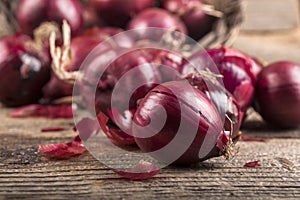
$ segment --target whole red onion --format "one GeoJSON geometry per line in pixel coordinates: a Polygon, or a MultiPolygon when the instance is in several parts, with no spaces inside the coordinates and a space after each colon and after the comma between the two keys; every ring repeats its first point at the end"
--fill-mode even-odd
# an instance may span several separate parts
{"type": "Polygon", "coordinates": [[[131,18],[133,16],[145,9],[153,6],[155,1],[156,0],[102,0],[91,0],[91,5],[95,8],[98,13],[99,17],[105,21],[108,25],[123,27],[125,27],[128,22],[131,18]]]}
{"type": "Polygon", "coordinates": [[[177,53],[163,50],[155,50],[153,61],[159,64],[158,68],[163,82],[178,80],[182,80],[183,77],[193,86],[205,93],[213,102],[217,108],[221,117],[223,117],[224,122],[225,122],[224,126],[225,130],[232,132],[233,138],[239,135],[239,131],[241,123],[243,116],[243,112],[241,112],[240,107],[235,99],[230,92],[227,91],[218,81],[214,79],[213,74],[211,74],[211,78],[205,70],[205,74],[200,74],[203,73],[199,71],[194,73],[182,76],[183,66],[184,68],[184,63],[189,62],[183,56],[177,53]]]}
{"type": "Polygon", "coordinates": [[[197,0],[165,0],[163,3],[163,8],[179,16],[182,20],[186,26],[188,31],[188,35],[194,39],[194,40],[198,40],[211,31],[215,22],[217,18],[215,16],[207,14],[207,10],[205,12],[204,5],[201,1],[197,0]]]}
{"type": "Polygon", "coordinates": [[[0,42],[1,51],[0,60],[0,101],[6,106],[19,106],[23,105],[37,102],[42,96],[42,88],[46,83],[49,79],[50,71],[49,61],[46,53],[41,50],[36,49],[29,45],[33,43],[28,37],[21,35],[15,36],[9,36],[1,39],[0,42]]]}
{"type": "Polygon", "coordinates": [[[176,81],[162,84],[152,89],[140,103],[138,109],[135,113],[134,118],[134,122],[136,129],[134,136],[136,142],[143,152],[147,152],[161,162],[165,163],[182,164],[189,164],[205,160],[213,157],[222,155],[225,148],[230,138],[224,139],[224,135],[222,122],[218,112],[214,105],[202,91],[192,87],[188,83],[176,81]],[[163,114],[162,109],[164,109],[165,115],[165,120],[162,116],[163,114]],[[158,153],[160,149],[165,149],[162,153],[158,153]],[[172,148],[167,146],[172,143],[172,148]],[[179,128],[183,128],[183,131],[179,128]]]}
{"type": "MultiPolygon", "coordinates": [[[[123,88],[116,97],[115,101],[117,101],[119,105],[126,107],[128,102],[124,101],[124,99],[127,94],[132,94],[131,98],[129,102],[129,109],[135,109],[137,105],[137,100],[144,97],[149,90],[153,88],[153,83],[159,82],[160,78],[159,74],[156,68],[151,65],[151,57],[148,53],[144,51],[137,50],[125,54],[118,58],[105,69],[102,68],[107,66],[98,66],[88,65],[84,70],[83,82],[84,82],[86,86],[93,85],[98,82],[98,87],[96,93],[96,112],[100,112],[106,113],[113,108],[110,107],[111,101],[111,96],[115,86],[119,79],[123,77],[122,88],[123,88]],[[135,82],[140,83],[148,83],[145,85],[141,86],[136,90],[132,93],[131,89],[134,85],[135,82]],[[98,75],[101,70],[103,74],[99,81],[98,75]],[[126,73],[135,68],[135,70],[131,75],[126,73]],[[144,65],[143,69],[138,67],[144,65]]],[[[120,114],[126,110],[119,110],[120,114]]],[[[89,102],[89,104],[93,105],[93,102],[89,102]]],[[[87,92],[87,96],[91,96],[87,92]]]]}
{"type": "Polygon", "coordinates": [[[22,32],[27,34],[32,35],[34,29],[40,25],[40,23],[47,21],[54,21],[61,25],[64,19],[67,20],[71,27],[72,33],[75,35],[80,31],[83,26],[83,17],[81,5],[78,0],[38,0],[34,1],[30,0],[20,0],[16,12],[17,16],[17,20],[20,26],[22,32]]]}
{"type": "Polygon", "coordinates": [[[145,10],[140,13],[133,19],[132,19],[128,25],[128,29],[138,29],[152,27],[169,29],[173,29],[183,33],[187,33],[186,28],[183,22],[178,18],[167,11],[162,9],[156,8],[150,8],[145,10]]]}
{"type": "Polygon", "coordinates": [[[292,128],[299,127],[300,123],[300,69],[300,65],[292,62],[282,61],[271,64],[262,70],[258,77],[256,88],[256,101],[257,109],[264,119],[269,123],[274,126],[284,128],[292,128]]]}
{"type": "Polygon", "coordinates": [[[182,21],[184,22],[186,26],[188,31],[188,35],[192,38],[197,41],[207,34],[212,31],[215,21],[216,23],[217,18],[214,16],[206,14],[203,10],[201,5],[198,6],[200,7],[196,7],[191,9],[181,16],[182,21]]]}
{"type": "MultiPolygon", "coordinates": [[[[114,143],[122,145],[135,143],[131,135],[131,129],[132,117],[136,109],[139,99],[144,97],[149,90],[150,90],[157,85],[155,83],[160,81],[160,76],[155,67],[151,66],[151,58],[148,53],[140,50],[136,50],[123,54],[107,66],[101,63],[102,58],[98,59],[98,63],[92,61],[89,66],[89,62],[83,72],[83,75],[79,89],[83,97],[84,103],[89,110],[95,109],[97,114],[101,113],[100,121],[105,130],[106,134],[114,141],[114,143]],[[96,85],[96,92],[92,88],[96,85]],[[125,116],[125,113],[132,113],[129,115],[125,116]],[[115,92],[115,96],[113,96],[113,92],[115,92]],[[104,123],[101,119],[105,119],[104,123]],[[141,85],[138,83],[144,83],[141,85]]],[[[102,51],[98,54],[103,57],[103,59],[113,53],[109,47],[102,46],[102,51]]]]}
{"type": "MultiPolygon", "coordinates": [[[[256,81],[256,77],[258,73],[261,68],[257,66],[258,64],[250,57],[237,50],[221,47],[222,48],[211,49],[207,49],[206,52],[202,51],[197,52],[189,58],[189,61],[193,63],[198,70],[209,69],[214,73],[223,75],[223,79],[219,80],[224,82],[224,85],[227,90],[232,93],[238,102],[240,106],[242,111],[246,111],[246,110],[252,101],[256,81]],[[216,69],[212,68],[210,58],[214,62],[217,67],[216,69]],[[207,53],[210,57],[208,59],[207,53]]],[[[194,66],[187,63],[183,68],[183,74],[187,74],[195,70],[194,66]]]]}

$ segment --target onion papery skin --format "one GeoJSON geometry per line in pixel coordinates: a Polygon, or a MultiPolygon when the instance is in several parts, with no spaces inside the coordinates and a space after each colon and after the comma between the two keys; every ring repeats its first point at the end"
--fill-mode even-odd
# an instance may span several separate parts
{"type": "Polygon", "coordinates": [[[31,35],[33,34],[33,30],[39,26],[42,22],[49,21],[53,21],[61,25],[63,20],[67,20],[71,27],[72,32],[73,36],[79,33],[83,27],[83,11],[80,2],[77,0],[34,0],[36,1],[28,0],[20,0],[16,11],[17,15],[17,20],[20,26],[20,30],[25,33],[31,35]]]}
{"type": "Polygon", "coordinates": [[[300,123],[300,65],[292,62],[284,61],[271,64],[262,70],[258,77],[256,88],[256,108],[266,122],[276,127],[283,128],[295,128],[299,127],[300,123]]]}
{"type": "Polygon", "coordinates": [[[42,97],[42,87],[48,82],[50,75],[50,66],[49,61],[47,56],[43,50],[39,52],[36,50],[25,45],[28,42],[32,42],[28,37],[21,35],[17,35],[15,36],[9,36],[1,39],[0,46],[3,47],[0,58],[0,101],[6,106],[12,107],[35,103],[42,97]]]}
{"type": "MultiPolygon", "coordinates": [[[[138,132],[134,134],[135,140],[137,144],[143,152],[149,153],[163,148],[174,139],[180,124],[184,122],[184,127],[188,128],[192,127],[196,128],[197,132],[195,137],[190,145],[182,155],[178,155],[178,159],[174,160],[172,164],[186,165],[209,159],[209,158],[221,155],[220,150],[215,146],[207,155],[202,158],[199,158],[199,151],[203,143],[206,134],[211,134],[206,137],[212,137],[217,141],[223,130],[221,119],[217,110],[213,104],[203,92],[192,87],[192,94],[189,84],[177,81],[172,81],[158,86],[151,90],[141,102],[134,116],[134,123],[139,127],[138,132]],[[162,119],[157,111],[162,106],[166,113],[166,120],[163,126],[160,130],[156,130],[159,127],[151,126],[162,119]],[[147,136],[150,130],[155,130],[157,133],[148,137],[139,137],[139,134],[147,136]]],[[[163,163],[165,160],[158,155],[156,155],[156,159],[163,163]]],[[[188,130],[184,134],[192,134],[188,130]]],[[[180,145],[185,145],[182,140],[183,144],[177,143],[180,145]]]]}

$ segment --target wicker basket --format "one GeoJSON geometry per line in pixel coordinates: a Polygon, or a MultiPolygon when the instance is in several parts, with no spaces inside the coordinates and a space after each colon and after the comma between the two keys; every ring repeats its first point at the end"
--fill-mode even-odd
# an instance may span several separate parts
{"type": "Polygon", "coordinates": [[[244,18],[243,0],[205,0],[206,3],[214,6],[216,10],[217,10],[224,14],[219,18],[214,26],[212,31],[202,38],[199,42],[203,47],[209,47],[209,48],[221,46],[228,46],[232,45],[238,34],[242,22],[244,18]]]}
{"type": "MultiPolygon", "coordinates": [[[[199,42],[203,47],[210,48],[219,46],[223,45],[230,46],[233,42],[237,35],[239,31],[240,26],[243,20],[243,0],[205,0],[206,3],[212,5],[216,10],[221,12],[222,15],[215,23],[212,31],[202,38],[199,42]]],[[[18,0],[0,0],[0,36],[7,35],[13,33],[17,28],[17,24],[15,20],[14,14],[13,14],[18,0]]]]}

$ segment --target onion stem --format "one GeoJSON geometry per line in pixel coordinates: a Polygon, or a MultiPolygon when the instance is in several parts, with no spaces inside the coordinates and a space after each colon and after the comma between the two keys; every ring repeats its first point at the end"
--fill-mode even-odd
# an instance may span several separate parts
{"type": "Polygon", "coordinates": [[[234,150],[235,150],[234,146],[235,144],[232,139],[233,131],[233,122],[227,114],[225,114],[225,117],[229,120],[231,128],[230,133],[229,141],[225,147],[223,152],[223,156],[227,159],[230,159],[234,157],[235,155],[234,150]]]}

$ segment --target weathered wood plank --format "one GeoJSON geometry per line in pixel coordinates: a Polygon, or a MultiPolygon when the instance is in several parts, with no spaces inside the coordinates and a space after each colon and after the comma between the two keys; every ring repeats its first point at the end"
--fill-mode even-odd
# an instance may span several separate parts
{"type": "Polygon", "coordinates": [[[41,133],[40,129],[46,126],[63,126],[70,129],[72,120],[23,119],[13,119],[6,117],[8,109],[1,109],[0,115],[3,122],[0,126],[0,144],[1,148],[0,159],[0,198],[11,199],[23,198],[32,199],[47,199],[82,198],[121,199],[142,198],[151,199],[156,198],[165,199],[169,198],[176,199],[204,198],[222,199],[243,198],[248,199],[285,198],[300,198],[300,130],[293,130],[286,132],[279,132],[274,135],[273,131],[262,123],[255,115],[251,117],[253,119],[245,126],[249,129],[244,131],[249,135],[269,138],[266,143],[258,142],[242,142],[238,144],[239,152],[234,159],[227,161],[223,158],[216,158],[187,168],[169,167],[165,168],[161,174],[151,180],[143,181],[129,181],[121,178],[92,157],[88,152],[81,156],[70,160],[50,160],[38,154],[37,149],[38,144],[65,142],[71,139],[75,135],[70,130],[57,133],[41,133]],[[259,159],[262,166],[257,168],[243,168],[244,163],[259,159]]]}

